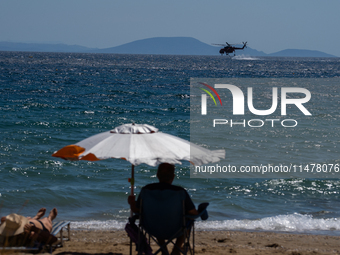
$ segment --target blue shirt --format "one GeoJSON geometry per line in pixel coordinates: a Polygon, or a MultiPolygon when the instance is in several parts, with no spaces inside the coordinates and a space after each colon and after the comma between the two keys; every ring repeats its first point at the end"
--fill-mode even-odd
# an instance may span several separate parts
{"type": "MultiPolygon", "coordinates": [[[[161,182],[157,182],[159,183],[155,183],[149,184],[143,187],[142,189],[155,190],[184,190],[185,194],[185,202],[184,200],[185,212],[186,214],[190,211],[196,208],[190,197],[188,193],[184,188],[167,183],[161,182]]],[[[139,208],[140,204],[140,197],[139,195],[136,203],[136,207],[139,208]]]]}

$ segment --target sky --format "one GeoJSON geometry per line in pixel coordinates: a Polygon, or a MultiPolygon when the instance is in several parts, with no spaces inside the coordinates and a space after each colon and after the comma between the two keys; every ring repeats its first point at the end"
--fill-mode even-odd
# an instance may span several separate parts
{"type": "Polygon", "coordinates": [[[47,43],[62,43],[72,45],[79,45],[94,48],[107,48],[117,46],[137,40],[155,37],[173,37],[182,36],[195,38],[207,44],[238,43],[247,41],[249,47],[267,53],[272,53],[286,49],[298,49],[317,50],[340,57],[340,0],[334,0],[190,0],[29,0],[0,0],[0,41],[47,43]]]}

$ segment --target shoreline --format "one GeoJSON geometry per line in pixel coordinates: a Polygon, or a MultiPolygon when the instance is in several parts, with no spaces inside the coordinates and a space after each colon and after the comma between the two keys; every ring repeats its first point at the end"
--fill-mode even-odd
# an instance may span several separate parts
{"type": "MultiPolygon", "coordinates": [[[[340,254],[340,249],[339,245],[340,241],[340,236],[315,235],[309,234],[301,234],[266,232],[226,231],[209,231],[195,230],[195,254],[215,254],[220,255],[225,254],[266,255],[279,254],[300,255],[311,254],[315,255],[320,254],[340,254]]],[[[71,224],[71,240],[64,243],[64,247],[55,249],[52,254],[66,255],[69,254],[106,254],[108,255],[129,254],[129,248],[130,242],[125,230],[72,230],[71,224]]],[[[155,244],[151,242],[152,251],[157,251],[155,244]]],[[[133,243],[133,254],[136,254],[135,250],[135,246],[133,243]]],[[[171,252],[171,247],[169,244],[169,249],[171,252]]]]}

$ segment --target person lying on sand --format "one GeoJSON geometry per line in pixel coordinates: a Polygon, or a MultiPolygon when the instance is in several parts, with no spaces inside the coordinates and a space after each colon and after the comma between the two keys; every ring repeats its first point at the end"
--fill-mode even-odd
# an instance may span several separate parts
{"type": "Polygon", "coordinates": [[[52,229],[52,221],[56,218],[57,214],[57,210],[58,209],[54,208],[50,211],[49,216],[42,219],[41,219],[44,215],[46,211],[46,208],[41,208],[38,212],[33,218],[29,217],[26,218],[29,220],[29,224],[26,224],[25,227],[25,231],[27,232],[34,226],[39,229],[43,231],[47,231],[50,233],[52,229]]]}
{"type": "Polygon", "coordinates": [[[52,222],[56,217],[58,212],[56,208],[53,208],[50,212],[48,217],[42,218],[46,212],[46,208],[41,208],[34,217],[25,217],[14,213],[1,218],[0,233],[0,239],[1,243],[7,242],[7,246],[27,245],[31,244],[35,241],[42,242],[47,242],[51,241],[50,233],[52,229],[52,222]]]}

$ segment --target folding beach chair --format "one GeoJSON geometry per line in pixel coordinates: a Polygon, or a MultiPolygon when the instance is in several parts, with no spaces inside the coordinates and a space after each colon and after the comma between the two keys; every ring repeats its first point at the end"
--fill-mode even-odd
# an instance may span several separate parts
{"type": "MultiPolygon", "coordinates": [[[[140,204],[141,211],[139,215],[139,230],[141,234],[138,235],[138,239],[144,238],[143,236],[148,237],[149,243],[151,239],[155,241],[159,247],[159,248],[154,254],[161,252],[168,255],[167,245],[171,243],[176,246],[175,243],[175,239],[183,235],[184,235],[184,244],[183,248],[177,247],[181,252],[183,254],[194,254],[194,220],[199,217],[203,212],[199,215],[185,215],[184,203],[185,197],[185,191],[181,190],[152,190],[142,189],[140,196],[141,206],[140,204]],[[163,245],[159,243],[160,238],[162,240],[166,240],[163,245]]],[[[138,255],[145,253],[145,244],[144,240],[139,240],[137,244],[138,255]]]]}
{"type": "Polygon", "coordinates": [[[69,241],[70,239],[70,221],[60,221],[58,222],[54,222],[53,224],[51,233],[52,235],[57,237],[58,239],[56,243],[53,245],[56,247],[61,247],[64,245],[64,241],[69,241]],[[66,235],[65,237],[64,233],[63,229],[66,228],[66,235]],[[59,233],[59,237],[58,235],[59,233]]]}

